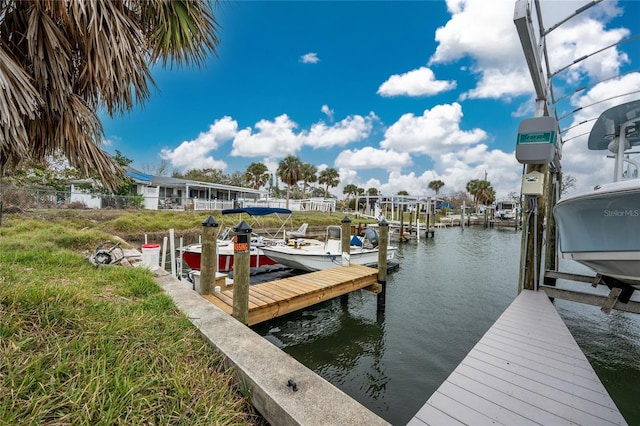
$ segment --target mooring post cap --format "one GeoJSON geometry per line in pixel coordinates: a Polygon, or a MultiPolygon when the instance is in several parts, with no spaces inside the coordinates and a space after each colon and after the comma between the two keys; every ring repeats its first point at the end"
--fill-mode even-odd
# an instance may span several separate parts
{"type": "Polygon", "coordinates": [[[235,227],[234,228],[234,232],[238,234],[249,234],[253,231],[250,225],[243,220],[235,227]]]}
{"type": "Polygon", "coordinates": [[[219,225],[218,223],[213,216],[210,215],[206,220],[202,222],[202,226],[205,227],[218,227],[219,225]]]}
{"type": "Polygon", "coordinates": [[[389,226],[386,220],[384,219],[386,218],[381,218],[383,219],[379,222],[379,226],[383,226],[387,227],[389,226]]]}
{"type": "Polygon", "coordinates": [[[343,223],[350,223],[351,221],[349,217],[347,216],[346,216],[340,221],[343,223]]]}

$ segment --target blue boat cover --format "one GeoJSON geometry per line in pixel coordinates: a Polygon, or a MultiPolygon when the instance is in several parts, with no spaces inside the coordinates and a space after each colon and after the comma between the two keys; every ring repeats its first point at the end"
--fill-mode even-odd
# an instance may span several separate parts
{"type": "Polygon", "coordinates": [[[279,214],[292,214],[291,210],[283,208],[255,207],[248,207],[246,208],[226,209],[222,210],[222,215],[231,214],[235,214],[246,213],[252,216],[263,216],[276,213],[279,214]]]}

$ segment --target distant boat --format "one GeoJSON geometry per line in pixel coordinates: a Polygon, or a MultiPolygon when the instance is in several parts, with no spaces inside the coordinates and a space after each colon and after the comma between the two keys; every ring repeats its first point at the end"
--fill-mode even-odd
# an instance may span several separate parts
{"type": "MultiPolygon", "coordinates": [[[[318,271],[342,265],[341,226],[331,225],[327,227],[325,244],[305,244],[304,240],[299,241],[295,240],[287,245],[266,246],[262,248],[264,254],[276,262],[291,268],[306,271],[318,271]]],[[[374,228],[367,228],[363,237],[352,236],[350,250],[350,263],[362,265],[374,265],[378,263],[379,250],[378,245],[378,235],[374,228]]],[[[396,248],[389,246],[387,250],[387,261],[395,257],[396,248]]]]}
{"type": "Polygon", "coordinates": [[[519,207],[517,201],[513,200],[503,200],[496,203],[496,217],[502,220],[516,220],[519,207]]]}
{"type": "Polygon", "coordinates": [[[611,150],[615,161],[613,182],[605,183],[596,186],[591,190],[560,199],[554,208],[554,212],[559,233],[559,246],[564,258],[572,259],[592,269],[597,273],[607,277],[611,277],[640,289],[640,158],[639,151],[633,151],[634,147],[640,146],[640,99],[608,109],[597,120],[589,136],[588,147],[592,150],[611,150]]]}

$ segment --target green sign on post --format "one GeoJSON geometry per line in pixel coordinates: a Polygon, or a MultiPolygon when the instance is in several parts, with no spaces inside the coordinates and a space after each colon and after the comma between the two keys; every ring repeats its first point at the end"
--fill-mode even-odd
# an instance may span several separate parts
{"type": "Polygon", "coordinates": [[[517,144],[537,144],[541,143],[546,144],[556,144],[557,137],[555,132],[538,132],[534,133],[528,133],[518,134],[517,144]]]}

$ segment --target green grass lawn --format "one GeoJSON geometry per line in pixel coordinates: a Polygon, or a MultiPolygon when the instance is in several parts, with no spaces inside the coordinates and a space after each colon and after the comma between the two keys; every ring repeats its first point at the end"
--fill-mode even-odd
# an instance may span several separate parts
{"type": "MultiPolygon", "coordinates": [[[[216,352],[156,284],[151,273],[145,269],[117,266],[95,268],[85,258],[98,245],[119,229],[127,227],[143,233],[161,226],[147,216],[132,212],[133,219],[122,215],[104,221],[68,212],[64,215],[40,217],[21,215],[4,215],[0,228],[0,424],[56,424],[83,425],[112,424],[210,424],[223,425],[262,424],[263,420],[255,412],[216,352]]],[[[177,223],[199,224],[204,218],[190,214],[173,219],[168,216],[154,218],[166,229],[177,223]]]]}

